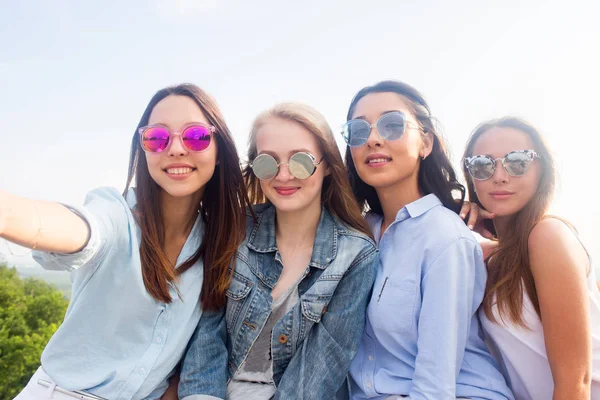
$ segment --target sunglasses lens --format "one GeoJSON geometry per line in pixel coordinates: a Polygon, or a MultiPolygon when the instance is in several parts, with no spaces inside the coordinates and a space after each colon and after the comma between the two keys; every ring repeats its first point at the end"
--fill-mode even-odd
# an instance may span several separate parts
{"type": "Polygon", "coordinates": [[[467,166],[469,172],[472,177],[477,180],[484,180],[488,179],[493,175],[495,168],[494,161],[487,157],[481,156],[477,156],[470,160],[467,166]]]}
{"type": "Polygon", "coordinates": [[[504,159],[504,166],[506,170],[510,175],[517,176],[522,176],[526,172],[532,161],[529,155],[523,152],[514,152],[507,155],[504,159]]]}
{"type": "Polygon", "coordinates": [[[299,179],[306,179],[313,175],[316,167],[312,158],[308,154],[304,153],[296,153],[290,158],[289,163],[289,170],[291,174],[295,177],[299,179]]]}
{"type": "Polygon", "coordinates": [[[369,124],[365,121],[360,119],[355,119],[347,122],[344,126],[343,131],[343,135],[346,142],[350,147],[356,147],[361,146],[366,143],[369,137],[371,128],[369,124]]]}
{"type": "Polygon", "coordinates": [[[186,128],[182,135],[183,142],[186,147],[190,150],[196,152],[205,150],[209,147],[211,140],[211,133],[209,128],[202,126],[199,125],[186,128]]]}
{"type": "Polygon", "coordinates": [[[256,157],[252,163],[251,167],[254,173],[258,178],[262,180],[266,180],[273,179],[277,174],[278,170],[278,166],[276,161],[271,155],[263,154],[256,157]]]}
{"type": "Polygon", "coordinates": [[[403,113],[397,112],[391,112],[384,115],[378,120],[377,125],[378,131],[382,138],[386,140],[396,140],[400,138],[403,134],[405,130],[405,118],[403,113]]]}
{"type": "Polygon", "coordinates": [[[169,133],[166,128],[158,127],[151,127],[143,131],[142,138],[142,145],[145,150],[151,152],[160,152],[164,151],[167,147],[169,143],[169,133]]]}

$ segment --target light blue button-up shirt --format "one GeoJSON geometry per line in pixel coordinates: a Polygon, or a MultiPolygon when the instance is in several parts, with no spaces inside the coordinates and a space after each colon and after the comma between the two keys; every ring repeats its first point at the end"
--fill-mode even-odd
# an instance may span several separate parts
{"type": "MultiPolygon", "coordinates": [[[[477,310],[483,298],[487,275],[480,246],[458,215],[443,206],[435,195],[430,194],[402,208],[379,242],[380,262],[367,314],[367,322],[359,350],[350,368],[351,399],[384,399],[389,395],[409,395],[412,400],[438,400],[465,397],[476,399],[513,399],[512,395],[482,339],[477,310]]],[[[382,216],[370,215],[368,219],[376,238],[380,237],[382,216]]]]}
{"type": "MultiPolygon", "coordinates": [[[[167,387],[167,380],[180,360],[201,316],[199,301],[203,278],[203,265],[201,260],[181,275],[177,286],[182,298],[171,288],[172,304],[159,303],[149,295],[143,283],[139,251],[141,232],[131,212],[136,205],[135,192],[130,190],[126,199],[115,189],[101,188],[89,192],[83,207],[68,207],[85,218],[91,229],[90,241],[82,251],[68,255],[34,252],[34,257],[44,268],[71,271],[72,287],[71,300],[63,323],[51,339],[42,354],[41,362],[45,371],[59,386],[71,390],[83,390],[111,400],[140,399],[159,399],[167,387]]],[[[198,218],[177,260],[179,266],[197,250],[203,234],[202,219],[198,218]]]]}

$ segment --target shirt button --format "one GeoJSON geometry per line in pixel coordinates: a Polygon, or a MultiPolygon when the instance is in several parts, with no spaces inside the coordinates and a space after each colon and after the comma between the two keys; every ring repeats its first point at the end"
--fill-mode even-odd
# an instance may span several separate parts
{"type": "Polygon", "coordinates": [[[155,342],[157,343],[161,343],[162,341],[162,337],[159,336],[155,338],[155,342]]]}
{"type": "Polygon", "coordinates": [[[367,382],[366,387],[369,389],[371,389],[372,385],[371,382],[367,382]]]}
{"type": "Polygon", "coordinates": [[[368,359],[370,360],[368,361],[373,361],[373,359],[374,359],[372,355],[369,355],[368,359]]]}
{"type": "Polygon", "coordinates": [[[279,335],[278,340],[281,344],[286,344],[288,340],[288,337],[286,335],[282,334],[283,335],[279,335]]]}
{"type": "Polygon", "coordinates": [[[144,374],[146,373],[145,367],[144,369],[143,367],[139,369],[139,373],[143,375],[144,374]]]}

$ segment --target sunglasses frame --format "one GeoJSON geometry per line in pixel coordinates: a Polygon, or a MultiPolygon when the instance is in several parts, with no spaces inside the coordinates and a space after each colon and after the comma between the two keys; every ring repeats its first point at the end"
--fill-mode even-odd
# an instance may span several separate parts
{"type": "Polygon", "coordinates": [[[496,170],[496,165],[498,160],[500,160],[503,168],[510,176],[516,177],[520,177],[524,175],[530,167],[528,166],[522,174],[518,175],[511,173],[507,168],[505,164],[505,160],[509,155],[518,153],[527,155],[532,163],[536,158],[541,158],[538,153],[531,149],[527,149],[523,150],[515,150],[508,153],[503,157],[495,159],[488,155],[476,155],[469,157],[465,158],[464,162],[468,172],[471,177],[476,180],[480,181],[484,181],[490,179],[494,174],[496,170]],[[491,175],[487,178],[481,179],[475,177],[471,171],[470,164],[471,166],[471,161],[479,157],[484,157],[492,162],[492,171],[491,175]]]}
{"type": "Polygon", "coordinates": [[[267,181],[276,178],[280,171],[280,165],[285,164],[287,165],[289,171],[289,163],[291,159],[295,156],[299,154],[303,154],[308,156],[312,162],[314,169],[308,177],[304,178],[300,178],[294,175],[290,169],[289,173],[296,179],[304,180],[313,176],[316,171],[318,166],[322,163],[325,157],[324,154],[320,161],[316,162],[316,157],[310,153],[301,151],[295,153],[290,156],[287,162],[282,162],[284,161],[278,163],[276,159],[272,155],[264,153],[257,155],[252,162],[249,163],[249,166],[252,170],[254,174],[258,179],[267,181]],[[273,159],[276,164],[277,170],[275,174],[272,178],[264,179],[259,177],[254,170],[254,164],[257,159],[262,156],[269,157],[273,159]]]}
{"type": "Polygon", "coordinates": [[[168,151],[173,142],[173,137],[178,137],[183,148],[190,152],[197,153],[203,152],[209,149],[213,141],[212,135],[217,133],[216,127],[202,123],[196,122],[195,122],[184,125],[180,131],[172,131],[166,126],[162,124],[156,124],[144,126],[138,129],[140,144],[144,152],[154,154],[164,153],[164,152],[168,151]],[[183,138],[183,134],[188,128],[199,126],[206,128],[211,135],[209,145],[205,149],[199,150],[193,150],[186,146],[183,138]],[[144,133],[149,129],[158,127],[163,128],[167,131],[169,138],[166,147],[161,151],[154,151],[146,149],[144,145],[144,133]]]}
{"type": "Polygon", "coordinates": [[[407,120],[405,112],[394,110],[396,111],[391,111],[380,116],[374,124],[370,124],[365,119],[359,118],[352,119],[346,122],[342,127],[341,135],[342,135],[346,143],[350,147],[358,147],[362,146],[366,144],[371,134],[372,128],[377,128],[378,133],[385,141],[392,140],[397,140],[401,138],[405,133],[408,126],[418,129],[424,132],[426,131],[423,128],[407,120]],[[403,131],[398,138],[393,139],[389,139],[383,136],[380,129],[377,125],[379,124],[382,119],[391,114],[398,114],[402,116],[404,124],[404,128],[403,131]],[[361,121],[369,126],[369,134],[364,142],[360,144],[356,145],[349,145],[350,138],[345,136],[346,128],[352,121],[361,121]]]}

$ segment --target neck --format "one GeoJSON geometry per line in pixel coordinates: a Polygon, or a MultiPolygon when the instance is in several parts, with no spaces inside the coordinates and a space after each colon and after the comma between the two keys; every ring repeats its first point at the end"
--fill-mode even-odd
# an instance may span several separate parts
{"type": "Polygon", "coordinates": [[[164,227],[165,240],[180,237],[187,237],[193,226],[197,218],[198,214],[199,204],[202,198],[203,190],[200,190],[190,196],[180,197],[175,197],[161,190],[161,208],[164,227]]]}
{"type": "Polygon", "coordinates": [[[297,248],[313,246],[316,233],[321,215],[321,202],[318,201],[304,209],[290,212],[286,212],[276,209],[276,239],[279,248],[282,245],[297,248]]]}
{"type": "Polygon", "coordinates": [[[506,232],[506,228],[510,222],[511,216],[498,216],[493,219],[493,221],[494,227],[496,231],[496,236],[500,239],[502,235],[506,232]]]}
{"type": "Polygon", "coordinates": [[[384,226],[389,226],[395,219],[398,212],[407,205],[423,197],[423,195],[418,187],[417,176],[416,174],[406,180],[400,181],[395,185],[387,187],[375,188],[384,214],[384,226]]]}

